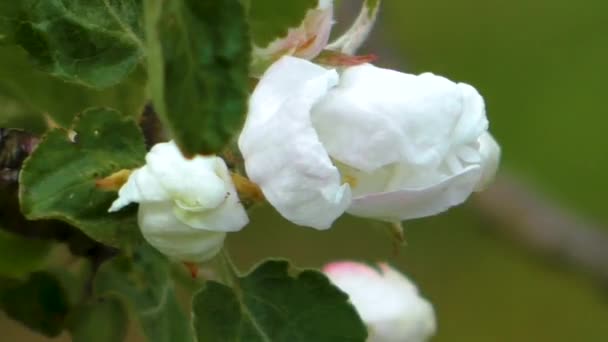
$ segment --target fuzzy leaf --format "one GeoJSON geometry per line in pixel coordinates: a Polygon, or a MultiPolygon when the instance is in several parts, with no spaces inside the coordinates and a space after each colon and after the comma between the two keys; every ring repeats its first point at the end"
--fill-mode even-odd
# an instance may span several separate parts
{"type": "Polygon", "coordinates": [[[121,301],[115,298],[108,298],[83,304],[70,313],[68,324],[71,336],[73,342],[114,342],[123,341],[127,333],[128,317],[127,313],[121,301]]]}
{"type": "Polygon", "coordinates": [[[148,53],[148,70],[153,103],[161,118],[171,130],[184,155],[207,154],[219,152],[232,138],[235,132],[242,126],[246,112],[247,93],[249,84],[248,71],[250,60],[250,44],[244,11],[238,0],[201,1],[197,0],[175,0],[169,1],[145,0],[145,16],[148,53]]]}
{"type": "Polygon", "coordinates": [[[113,246],[120,247],[141,241],[141,237],[136,221],[136,215],[132,209],[113,214],[106,212],[117,194],[98,190],[95,184],[96,180],[107,176],[119,170],[140,167],[144,162],[144,157],[146,152],[142,135],[136,123],[131,119],[123,117],[120,113],[107,109],[90,109],[77,118],[73,130],[78,134],[72,142],[67,131],[60,129],[51,130],[25,162],[20,175],[20,202],[22,211],[28,219],[58,219],[72,224],[97,241],[113,246]]]}
{"type": "MultiPolygon", "coordinates": [[[[22,107],[24,111],[33,114],[38,114],[40,119],[42,113],[48,114],[51,118],[64,127],[69,127],[75,115],[90,107],[113,107],[128,116],[136,117],[142,112],[145,101],[145,73],[139,69],[129,75],[127,79],[115,86],[102,90],[93,89],[82,85],[66,82],[51,76],[35,68],[27,59],[27,53],[21,48],[17,46],[0,46],[0,94],[22,107]]],[[[0,119],[4,119],[6,108],[0,114],[0,119]]]]}
{"type": "Polygon", "coordinates": [[[64,320],[68,313],[70,308],[70,302],[69,297],[59,278],[52,274],[47,272],[37,272],[32,274],[26,281],[9,286],[3,290],[0,296],[0,306],[8,316],[15,320],[19,321],[31,329],[50,337],[58,336],[63,330],[64,320]]]}
{"type": "Polygon", "coordinates": [[[141,0],[102,0],[96,1],[74,0],[21,0],[21,15],[15,22],[14,41],[23,47],[43,70],[55,76],[70,81],[98,88],[104,88],[119,83],[133,70],[144,54],[140,21],[141,13],[141,0]]]}
{"type": "Polygon", "coordinates": [[[27,239],[12,233],[7,232],[0,229],[0,276],[12,278],[21,278],[34,271],[39,270],[45,261],[51,249],[52,243],[46,241],[34,239],[27,239]]]}
{"type": "Polygon", "coordinates": [[[14,35],[15,24],[17,19],[19,16],[19,11],[21,5],[19,1],[2,1],[0,4],[0,44],[4,44],[11,43],[14,35]]]}
{"type": "Polygon", "coordinates": [[[174,285],[170,276],[170,266],[166,258],[144,243],[135,252],[132,257],[123,256],[117,257],[101,266],[94,282],[94,290],[97,295],[120,298],[129,306],[138,318],[143,330],[149,341],[156,342],[193,342],[189,321],[182,310],[177,301],[174,285]]]}
{"type": "Polygon", "coordinates": [[[208,282],[206,287],[195,295],[193,302],[193,313],[195,330],[199,341],[246,341],[250,342],[263,341],[283,342],[365,341],[367,336],[366,328],[353,307],[348,302],[348,296],[332,285],[322,273],[310,270],[303,271],[295,277],[289,276],[289,264],[285,261],[266,261],[248,275],[239,279],[234,290],[218,282],[208,282]]]}

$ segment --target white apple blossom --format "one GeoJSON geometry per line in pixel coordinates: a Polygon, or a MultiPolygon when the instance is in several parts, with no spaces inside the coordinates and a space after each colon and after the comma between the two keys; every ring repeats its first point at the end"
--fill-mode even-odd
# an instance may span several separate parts
{"type": "Polygon", "coordinates": [[[333,23],[333,0],[319,0],[316,8],[308,10],[299,26],[295,27],[289,28],[285,36],[277,38],[264,47],[254,46],[253,51],[254,64],[256,60],[271,60],[285,54],[287,54],[306,59],[311,59],[317,56],[327,45],[333,23]]]}
{"type": "Polygon", "coordinates": [[[305,60],[287,56],[272,65],[263,76],[250,98],[249,111],[239,142],[249,178],[258,184],[271,204],[286,218],[297,224],[322,229],[329,228],[334,220],[346,211],[354,215],[393,222],[437,214],[463,202],[474,189],[479,189],[492,178],[498,164],[500,149],[489,133],[483,99],[473,87],[431,74],[411,75],[366,64],[347,68],[339,74],[336,70],[329,70],[305,60]]]}
{"type": "Polygon", "coordinates": [[[378,264],[378,270],[364,264],[353,262],[335,262],[324,267],[323,271],[333,284],[349,295],[351,302],[368,328],[368,342],[424,342],[436,332],[436,322],[433,307],[427,300],[420,296],[415,285],[404,276],[387,264],[378,264]]]}
{"type": "Polygon", "coordinates": [[[146,156],[146,165],[134,171],[119,191],[119,196],[108,211],[114,212],[133,202],[139,203],[138,222],[144,238],[153,246],[173,259],[190,262],[200,262],[211,258],[221,249],[227,232],[238,231],[248,223],[247,214],[240,202],[229,172],[223,160],[216,156],[197,156],[191,159],[184,158],[175,143],[172,141],[155,145],[146,156]]]}

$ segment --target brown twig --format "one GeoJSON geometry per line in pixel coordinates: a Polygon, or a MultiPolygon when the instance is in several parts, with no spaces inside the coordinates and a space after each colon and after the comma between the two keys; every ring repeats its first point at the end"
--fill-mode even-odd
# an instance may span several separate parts
{"type": "Polygon", "coordinates": [[[601,225],[586,218],[580,216],[564,208],[512,175],[504,173],[494,181],[491,187],[476,195],[472,204],[478,209],[481,215],[492,221],[491,227],[538,253],[560,260],[586,271],[608,283],[608,230],[601,225]]]}

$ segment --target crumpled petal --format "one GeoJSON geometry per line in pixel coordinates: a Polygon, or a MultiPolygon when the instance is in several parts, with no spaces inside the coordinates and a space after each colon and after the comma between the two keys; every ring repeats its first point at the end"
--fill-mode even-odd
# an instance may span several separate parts
{"type": "Polygon", "coordinates": [[[169,195],[156,179],[147,166],[142,167],[133,171],[126,182],[119,191],[117,199],[112,204],[108,212],[115,212],[121,209],[131,203],[150,202],[165,201],[170,199],[169,195]]]}
{"type": "Polygon", "coordinates": [[[228,194],[226,183],[217,175],[216,170],[220,165],[224,164],[223,160],[215,156],[196,156],[190,160],[185,158],[173,140],[169,142],[156,144],[146,156],[147,168],[155,175],[156,179],[176,203],[184,210],[197,211],[216,208],[225,200],[228,194]]]}
{"type": "Polygon", "coordinates": [[[194,228],[218,232],[232,232],[241,230],[241,228],[248,224],[249,219],[245,210],[239,199],[237,191],[232,181],[231,176],[227,167],[223,161],[215,164],[215,171],[227,188],[227,194],[222,204],[215,208],[209,210],[199,211],[191,211],[178,207],[174,207],[174,213],[180,221],[194,228]]]}
{"type": "Polygon", "coordinates": [[[413,166],[424,165],[432,168],[440,165],[454,144],[466,143],[466,137],[474,142],[487,126],[483,102],[479,94],[471,92],[472,87],[457,84],[445,78],[428,73],[416,76],[366,64],[345,69],[341,77],[339,86],[332,89],[313,109],[312,119],[318,135],[331,156],[342,163],[363,171],[369,172],[393,163],[405,163],[413,166]],[[456,138],[452,136],[457,133],[463,136],[456,138]]]}
{"type": "Polygon", "coordinates": [[[335,262],[324,267],[323,271],[336,286],[349,295],[350,300],[369,329],[368,341],[375,342],[420,342],[425,341],[436,332],[435,314],[432,305],[420,295],[416,286],[408,279],[397,271],[386,264],[379,264],[379,270],[373,268],[364,264],[352,262],[335,262]]]}
{"type": "Polygon", "coordinates": [[[246,171],[250,179],[259,185],[267,199],[283,216],[294,223],[319,229],[329,228],[332,222],[343,213],[350,203],[351,197],[349,185],[341,183],[340,175],[320,141],[311,122],[310,109],[333,86],[338,83],[338,74],[333,70],[328,70],[307,61],[291,57],[283,57],[269,68],[260,81],[250,99],[249,110],[245,126],[239,138],[239,147],[245,160],[246,171]]]}
{"type": "Polygon", "coordinates": [[[499,166],[501,151],[500,147],[496,141],[490,133],[486,132],[479,137],[479,152],[481,156],[481,162],[482,174],[478,183],[476,186],[475,191],[482,191],[494,178],[499,166]]]}
{"type": "Polygon", "coordinates": [[[489,123],[486,116],[485,103],[478,91],[470,85],[463,83],[458,83],[457,86],[461,91],[462,107],[462,113],[459,120],[456,125],[452,134],[452,144],[457,146],[469,144],[477,140],[481,134],[488,130],[489,123]]]}
{"type": "Polygon", "coordinates": [[[172,206],[171,202],[155,202],[151,203],[141,203],[139,207],[138,218],[138,222],[143,236],[148,243],[170,258],[177,260],[191,262],[202,262],[210,259],[220,251],[223,245],[226,233],[193,228],[179,221],[173,214],[172,206]]]}
{"type": "Polygon", "coordinates": [[[398,190],[365,194],[354,198],[347,212],[356,216],[372,218],[392,222],[417,218],[434,215],[442,212],[453,206],[463,203],[472,192],[481,176],[482,170],[479,165],[472,165],[465,168],[460,172],[431,185],[419,188],[403,188],[398,190]]]}

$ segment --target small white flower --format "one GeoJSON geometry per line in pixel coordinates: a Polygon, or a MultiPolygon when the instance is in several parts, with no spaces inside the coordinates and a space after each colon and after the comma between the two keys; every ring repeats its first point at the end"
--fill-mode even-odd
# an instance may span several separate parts
{"type": "Polygon", "coordinates": [[[436,329],[435,315],[432,305],[419,295],[416,286],[400,273],[386,264],[378,264],[379,270],[373,268],[364,264],[352,262],[336,262],[326,266],[323,271],[334,284],[348,295],[351,302],[368,328],[368,342],[420,342],[425,341],[435,333],[436,329]]]}
{"type": "Polygon", "coordinates": [[[276,39],[264,47],[254,46],[253,53],[254,60],[271,60],[285,54],[291,55],[306,59],[311,59],[315,57],[324,49],[328,42],[333,22],[333,0],[319,0],[316,8],[308,10],[303,20],[298,27],[289,28],[285,36],[276,39]]]}
{"type": "Polygon", "coordinates": [[[223,160],[215,156],[197,156],[191,159],[185,159],[174,142],[155,144],[146,157],[146,165],[134,171],[120,190],[117,198],[108,211],[116,211],[133,202],[139,203],[138,222],[144,238],[153,246],[173,259],[191,262],[200,262],[211,258],[221,249],[226,233],[241,230],[248,222],[248,217],[240,202],[229,172],[223,160]]]}
{"type": "Polygon", "coordinates": [[[495,173],[499,158],[499,147],[487,131],[488,126],[483,99],[473,87],[431,74],[413,75],[376,67],[368,64],[347,68],[340,75],[334,70],[328,70],[305,60],[284,56],[267,70],[251,97],[247,120],[239,140],[248,176],[259,185],[270,203],[286,218],[300,225],[326,230],[345,210],[354,215],[393,222],[437,214],[463,202],[474,189],[480,189],[495,173]]]}

